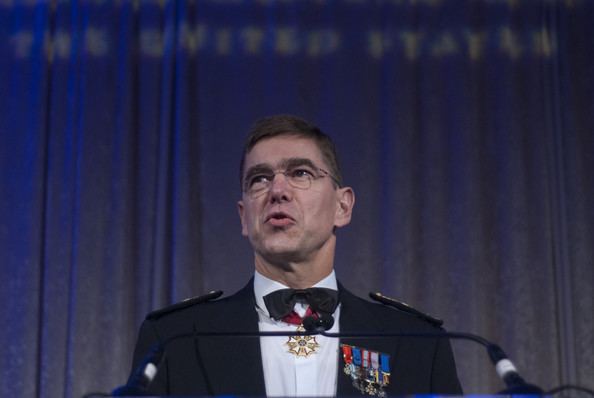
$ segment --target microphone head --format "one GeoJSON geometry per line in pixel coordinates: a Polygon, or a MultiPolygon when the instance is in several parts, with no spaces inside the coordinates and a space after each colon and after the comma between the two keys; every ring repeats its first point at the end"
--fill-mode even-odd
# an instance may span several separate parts
{"type": "Polygon", "coordinates": [[[334,324],[334,319],[331,315],[327,314],[320,314],[318,318],[316,318],[313,316],[308,316],[304,318],[302,324],[306,331],[311,332],[323,332],[331,329],[334,324]]]}

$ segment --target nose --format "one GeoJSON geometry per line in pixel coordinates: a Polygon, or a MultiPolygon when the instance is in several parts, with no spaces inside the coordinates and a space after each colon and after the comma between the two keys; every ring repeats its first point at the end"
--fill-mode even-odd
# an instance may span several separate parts
{"type": "Polygon", "coordinates": [[[273,203],[288,201],[292,200],[292,188],[288,181],[287,177],[281,172],[276,172],[270,184],[269,194],[270,200],[273,203]]]}

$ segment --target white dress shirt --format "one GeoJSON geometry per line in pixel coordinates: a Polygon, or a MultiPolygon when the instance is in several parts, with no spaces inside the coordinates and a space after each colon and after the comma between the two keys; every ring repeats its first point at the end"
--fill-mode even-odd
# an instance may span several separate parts
{"type": "MultiPolygon", "coordinates": [[[[336,396],[339,343],[338,339],[321,336],[314,336],[319,346],[315,351],[306,357],[290,353],[287,344],[289,337],[261,337],[260,341],[263,369],[267,396],[336,396]]],[[[297,326],[270,318],[263,299],[264,296],[274,291],[288,287],[266,277],[256,271],[254,278],[254,288],[259,318],[259,331],[288,332],[297,330],[297,326]]],[[[322,287],[337,290],[337,284],[334,270],[332,273],[312,287],[322,287]]],[[[333,315],[335,321],[333,327],[327,332],[338,333],[339,329],[340,304],[333,315]]],[[[307,304],[297,303],[294,309],[300,316],[304,315],[307,309],[307,304]]]]}

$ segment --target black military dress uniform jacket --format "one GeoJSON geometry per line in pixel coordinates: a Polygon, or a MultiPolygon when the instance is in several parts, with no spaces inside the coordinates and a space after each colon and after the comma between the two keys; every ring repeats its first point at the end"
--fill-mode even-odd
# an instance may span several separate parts
{"type": "MultiPolygon", "coordinates": [[[[147,391],[153,395],[266,395],[259,339],[255,337],[192,337],[175,340],[166,345],[164,358],[157,374],[147,391]]],[[[450,345],[447,339],[427,338],[393,337],[389,338],[371,338],[341,339],[341,343],[347,344],[390,355],[390,382],[385,391],[389,395],[420,394],[428,393],[445,394],[462,394],[450,345]]],[[[174,306],[169,310],[165,309],[148,316],[141,327],[135,351],[132,370],[136,368],[155,344],[177,335],[196,332],[258,332],[258,320],[252,281],[234,295],[221,299],[188,306],[174,306]]],[[[421,318],[385,305],[369,302],[353,295],[339,284],[339,299],[341,304],[340,332],[386,333],[437,332],[441,329],[421,318]]],[[[351,396],[361,394],[353,386],[350,377],[343,372],[344,362],[341,353],[338,359],[337,395],[351,396]]]]}

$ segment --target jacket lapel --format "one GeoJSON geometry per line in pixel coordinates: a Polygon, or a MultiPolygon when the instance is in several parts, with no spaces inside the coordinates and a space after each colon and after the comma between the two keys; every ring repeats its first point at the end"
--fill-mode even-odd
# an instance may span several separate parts
{"type": "MultiPolygon", "coordinates": [[[[236,394],[240,391],[242,395],[265,395],[265,389],[259,337],[208,337],[196,339],[197,352],[202,362],[199,366],[210,384],[209,395],[236,394]]],[[[236,294],[227,298],[225,303],[212,303],[218,304],[220,308],[213,315],[213,319],[197,320],[195,324],[197,330],[204,329],[205,322],[209,330],[216,332],[258,332],[258,317],[255,308],[255,302],[252,279],[246,286],[236,294]]]]}

